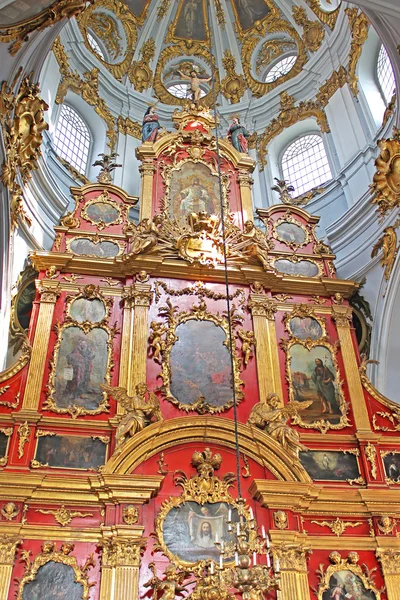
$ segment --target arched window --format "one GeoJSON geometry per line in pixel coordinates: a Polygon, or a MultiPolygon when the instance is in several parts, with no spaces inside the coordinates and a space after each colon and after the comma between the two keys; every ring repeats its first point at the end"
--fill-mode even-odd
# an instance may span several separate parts
{"type": "Polygon", "coordinates": [[[376,70],[379,84],[380,88],[386,104],[390,103],[395,87],[395,79],[393,70],[390,59],[384,46],[382,45],[379,52],[376,70]]]}
{"type": "MultiPolygon", "coordinates": [[[[172,84],[167,87],[169,93],[178,98],[186,99],[191,97],[191,92],[189,83],[175,83],[177,84],[172,84]]],[[[206,96],[206,92],[201,87],[200,97],[206,96]]]]}
{"type": "Polygon", "coordinates": [[[87,40],[93,51],[103,60],[105,60],[105,57],[104,53],[96,39],[93,35],[88,32],[87,35],[87,40]]]}
{"type": "Polygon", "coordinates": [[[291,70],[297,59],[297,55],[288,55],[280,60],[271,67],[268,71],[265,77],[265,83],[271,83],[275,81],[281,77],[285,75],[291,70]]]}
{"type": "Polygon", "coordinates": [[[330,180],[332,176],[328,160],[322,139],[318,134],[308,134],[297,139],[287,148],[282,157],[281,163],[283,178],[288,181],[294,186],[296,195],[300,195],[305,192],[330,180]]]}
{"type": "Polygon", "coordinates": [[[69,105],[63,103],[55,134],[54,143],[59,155],[66,160],[81,173],[85,173],[88,160],[91,141],[91,137],[90,132],[86,124],[78,113],[69,105]]]}

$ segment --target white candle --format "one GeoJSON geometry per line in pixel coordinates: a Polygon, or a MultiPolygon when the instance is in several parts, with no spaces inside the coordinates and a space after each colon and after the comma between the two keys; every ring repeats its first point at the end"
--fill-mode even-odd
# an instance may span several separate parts
{"type": "Polygon", "coordinates": [[[239,558],[237,550],[235,553],[235,563],[237,567],[239,563],[239,558]]]}
{"type": "Polygon", "coordinates": [[[240,535],[240,525],[241,524],[237,523],[237,535],[240,535]]]}
{"type": "Polygon", "coordinates": [[[220,555],[219,560],[219,564],[221,571],[223,568],[223,557],[224,556],[220,555]]]}
{"type": "Polygon", "coordinates": [[[211,565],[211,574],[214,575],[214,563],[212,560],[211,565]]]}
{"type": "Polygon", "coordinates": [[[257,563],[257,556],[256,552],[253,552],[253,565],[255,566],[257,563]]]}
{"type": "Polygon", "coordinates": [[[270,567],[271,565],[270,557],[268,553],[266,555],[267,563],[267,567],[270,567]]]}
{"type": "Polygon", "coordinates": [[[251,507],[249,508],[250,518],[253,519],[254,519],[253,509],[251,507]]]}
{"type": "Polygon", "coordinates": [[[279,559],[276,559],[275,564],[275,570],[277,574],[280,570],[280,566],[279,559]]]}
{"type": "Polygon", "coordinates": [[[262,535],[263,539],[266,539],[266,533],[265,528],[266,527],[262,526],[262,535]]]}
{"type": "Polygon", "coordinates": [[[269,550],[270,547],[270,540],[268,534],[266,537],[266,545],[269,550]]]}
{"type": "Polygon", "coordinates": [[[232,519],[232,512],[231,508],[229,508],[228,513],[228,521],[231,521],[232,519]]]}
{"type": "Polygon", "coordinates": [[[225,543],[223,539],[221,542],[221,551],[223,554],[224,550],[224,545],[225,543]]]}
{"type": "Polygon", "coordinates": [[[216,532],[215,537],[215,543],[217,544],[219,540],[218,533],[219,532],[216,532]]]}

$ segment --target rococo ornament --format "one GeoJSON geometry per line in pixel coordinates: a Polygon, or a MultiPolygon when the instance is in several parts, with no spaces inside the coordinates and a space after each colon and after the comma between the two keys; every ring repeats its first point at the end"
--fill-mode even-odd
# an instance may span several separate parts
{"type": "Polygon", "coordinates": [[[349,56],[348,75],[350,88],[353,95],[356,99],[359,93],[358,84],[358,77],[356,74],[357,67],[361,54],[363,45],[366,41],[368,37],[369,21],[362,11],[359,12],[357,7],[352,8],[346,8],[345,11],[348,17],[352,38],[349,56]]]}
{"type": "Polygon", "coordinates": [[[27,597],[24,594],[25,586],[36,579],[40,568],[51,562],[66,565],[72,568],[75,576],[75,582],[82,586],[82,600],[89,600],[90,592],[90,588],[97,584],[89,581],[87,573],[90,568],[95,566],[93,554],[89,556],[85,563],[82,567],[79,566],[77,560],[71,553],[74,549],[74,544],[63,542],[59,551],[57,550],[54,542],[47,541],[42,544],[42,552],[37,555],[31,563],[30,553],[26,551],[22,551],[22,559],[25,564],[25,572],[19,583],[16,600],[22,600],[27,597]]]}
{"type": "Polygon", "coordinates": [[[303,27],[304,32],[303,37],[304,42],[309,51],[315,52],[319,49],[324,39],[325,33],[324,27],[317,21],[312,21],[308,19],[306,10],[302,7],[298,7],[294,6],[292,10],[294,18],[297,24],[303,27]]]}
{"type": "Polygon", "coordinates": [[[359,556],[357,552],[350,552],[345,560],[338,551],[334,551],[328,556],[331,563],[325,571],[324,564],[320,565],[316,572],[320,581],[318,589],[312,589],[319,600],[323,600],[324,592],[330,588],[330,581],[332,576],[341,571],[348,571],[352,573],[360,579],[365,589],[370,590],[375,594],[376,600],[381,600],[381,591],[377,589],[374,583],[374,572],[376,568],[370,569],[365,565],[361,566],[358,564],[359,560],[359,556]]]}
{"type": "Polygon", "coordinates": [[[373,204],[377,204],[378,212],[382,218],[393,209],[400,206],[400,130],[395,128],[392,138],[378,140],[378,145],[380,149],[380,153],[375,162],[376,172],[373,177],[373,182],[370,189],[374,192],[373,204]]]}
{"type": "MultiPolygon", "coordinates": [[[[341,4],[341,0],[339,0],[339,4],[337,8],[329,11],[325,10],[321,7],[320,0],[305,0],[310,7],[317,16],[321,21],[329,26],[332,31],[336,24],[337,19],[339,15],[340,6],[341,4]]],[[[331,0],[328,0],[329,4],[331,4],[331,0]]]]}
{"type": "Polygon", "coordinates": [[[46,514],[53,515],[56,521],[63,527],[69,525],[73,518],[77,517],[84,518],[89,517],[93,517],[93,513],[83,513],[79,511],[72,511],[63,505],[57,509],[53,510],[47,509],[39,509],[35,511],[42,514],[46,514]]]}
{"type": "Polygon", "coordinates": [[[9,503],[4,504],[1,510],[1,514],[5,520],[10,521],[11,521],[16,518],[19,514],[20,510],[15,503],[11,502],[7,502],[9,503]]]}
{"type": "Polygon", "coordinates": [[[363,524],[362,522],[356,521],[357,522],[351,521],[343,521],[338,517],[333,521],[316,521],[314,520],[310,522],[322,527],[327,527],[331,530],[333,534],[339,537],[346,531],[348,527],[354,528],[363,524]]]}
{"type": "Polygon", "coordinates": [[[221,82],[221,91],[225,98],[231,101],[232,104],[239,102],[246,89],[246,81],[242,75],[238,75],[235,71],[236,61],[229,49],[226,49],[222,60],[224,68],[226,72],[226,77],[221,82]]]}
{"type": "Polygon", "coordinates": [[[136,61],[132,63],[129,69],[128,74],[129,79],[137,91],[142,92],[152,86],[153,74],[149,65],[155,54],[155,41],[152,37],[144,43],[140,51],[141,57],[142,57],[140,61],[136,61]]]}

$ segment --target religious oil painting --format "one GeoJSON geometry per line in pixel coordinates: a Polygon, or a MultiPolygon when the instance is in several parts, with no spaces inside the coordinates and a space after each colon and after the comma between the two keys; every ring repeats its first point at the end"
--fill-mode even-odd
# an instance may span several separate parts
{"type": "Polygon", "coordinates": [[[310,476],[313,480],[334,481],[344,481],[357,479],[360,475],[357,457],[353,454],[336,451],[318,451],[310,450],[300,453],[300,459],[302,464],[310,476]]]}
{"type": "Polygon", "coordinates": [[[180,38],[201,41],[207,40],[206,31],[203,0],[181,0],[179,8],[174,32],[174,36],[180,38]]]}
{"type": "Polygon", "coordinates": [[[293,336],[301,340],[310,339],[314,341],[319,339],[322,337],[323,333],[321,325],[319,324],[317,320],[311,317],[299,317],[297,316],[290,319],[289,324],[290,331],[293,336]]]}
{"type": "Polygon", "coordinates": [[[28,20],[38,15],[53,4],[54,4],[55,0],[16,0],[18,1],[2,3],[3,7],[0,10],[0,26],[17,24],[28,20]],[[3,4],[9,4],[6,6],[3,4]]]}
{"type": "Polygon", "coordinates": [[[10,438],[4,433],[5,432],[0,431],[0,458],[4,458],[7,454],[8,443],[10,438]]]}
{"type": "Polygon", "coordinates": [[[114,206],[109,203],[105,202],[97,201],[99,202],[90,203],[85,207],[84,211],[86,216],[94,223],[103,223],[107,225],[118,222],[120,217],[120,213],[118,209],[114,206]]]}
{"type": "Polygon", "coordinates": [[[146,7],[150,2],[150,0],[125,0],[125,2],[131,11],[137,16],[141,16],[142,13],[146,7]]]}
{"type": "Polygon", "coordinates": [[[103,320],[106,315],[106,309],[104,303],[100,299],[94,298],[95,299],[78,298],[72,302],[69,310],[69,314],[72,319],[80,323],[86,322],[97,323],[103,320]]]}
{"type": "Polygon", "coordinates": [[[90,238],[74,238],[70,244],[70,251],[75,254],[91,256],[103,258],[112,258],[118,255],[120,251],[118,244],[110,241],[93,242],[90,238]]]}
{"type": "Polygon", "coordinates": [[[54,397],[58,408],[65,408],[74,406],[83,407],[87,410],[96,410],[105,397],[100,385],[106,382],[108,358],[108,332],[102,328],[94,328],[86,333],[78,327],[70,326],[63,330],[58,350],[56,348],[55,388],[54,397]]]}
{"type": "Polygon", "coordinates": [[[105,464],[107,446],[102,440],[79,436],[58,435],[56,436],[43,436],[38,439],[35,460],[44,465],[57,468],[82,469],[91,469],[97,470],[100,466],[105,464]]]}
{"type": "Polygon", "coordinates": [[[232,0],[234,4],[239,20],[241,28],[244,30],[251,28],[255,22],[263,19],[270,13],[270,9],[265,1],[266,0],[232,0]]]}
{"type": "Polygon", "coordinates": [[[309,277],[316,277],[319,273],[319,269],[317,264],[308,260],[300,260],[297,262],[293,262],[287,259],[279,259],[275,261],[273,266],[280,272],[287,275],[309,277]]]}
{"type": "Polygon", "coordinates": [[[387,453],[382,451],[381,453],[383,460],[385,472],[386,477],[392,481],[396,483],[400,483],[400,453],[393,452],[387,453]]]}
{"type": "Polygon", "coordinates": [[[171,174],[170,187],[170,201],[169,208],[170,216],[174,218],[184,217],[194,212],[205,211],[210,214],[219,214],[220,210],[218,177],[212,175],[208,167],[200,163],[195,163],[188,161],[182,165],[179,170],[173,170],[171,174]]]}
{"type": "Polygon", "coordinates": [[[171,383],[170,387],[172,395],[182,404],[191,405],[199,401],[203,398],[205,402],[213,407],[222,407],[232,401],[233,395],[230,355],[226,344],[226,334],[224,330],[210,321],[189,320],[179,325],[176,329],[175,334],[177,338],[172,348],[170,357],[171,373],[171,383]]]}
{"type": "Polygon", "coordinates": [[[342,415],[341,402],[338,387],[338,373],[333,361],[332,354],[328,346],[316,345],[309,349],[301,344],[292,344],[288,352],[291,386],[290,390],[292,399],[298,402],[312,401],[311,405],[301,413],[303,422],[308,423],[323,419],[332,424],[339,424],[342,415]]]}
{"type": "Polygon", "coordinates": [[[374,592],[366,589],[361,579],[352,571],[344,570],[342,571],[338,571],[331,576],[329,583],[329,588],[322,594],[322,600],[376,600],[376,596],[374,592]]]}
{"type": "Polygon", "coordinates": [[[284,221],[277,225],[275,229],[278,240],[290,245],[298,246],[303,245],[307,240],[307,235],[301,226],[295,223],[289,222],[284,221]]]}
{"type": "MultiPolygon", "coordinates": [[[[163,536],[164,542],[170,552],[186,563],[194,563],[200,560],[213,559],[219,562],[219,552],[215,544],[215,539],[226,543],[235,541],[236,524],[239,520],[237,509],[233,507],[231,515],[232,524],[230,532],[227,522],[229,506],[226,502],[206,503],[202,506],[196,502],[188,501],[183,504],[173,508],[168,513],[163,524],[163,536]]],[[[231,556],[226,560],[233,560],[231,556]]]]}
{"type": "Polygon", "coordinates": [[[23,589],[22,600],[81,600],[84,592],[82,584],[75,581],[75,573],[72,567],[62,563],[57,563],[51,560],[38,569],[35,579],[25,584],[23,589]]]}

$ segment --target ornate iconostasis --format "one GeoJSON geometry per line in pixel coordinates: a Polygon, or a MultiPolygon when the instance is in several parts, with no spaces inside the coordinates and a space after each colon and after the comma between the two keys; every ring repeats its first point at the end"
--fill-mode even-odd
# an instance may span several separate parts
{"type": "Polygon", "coordinates": [[[253,160],[230,140],[220,140],[218,155],[211,111],[193,104],[173,113],[177,133],[160,132],[151,124],[136,155],[142,162],[139,224],[132,217],[137,200],[111,183],[110,166],[104,159],[98,182],[71,189],[76,208],[61,219],[51,251],[32,254],[33,269],[21,282],[13,307],[15,363],[1,375],[0,600],[45,598],[105,600],[128,598],[254,599],[307,600],[396,600],[400,569],[400,467],[399,408],[377,392],[366,376],[366,364],[360,361],[348,299],[358,290],[358,283],[337,279],[332,251],[316,235],[318,219],[297,206],[283,203],[253,215],[251,192],[253,160]]]}

